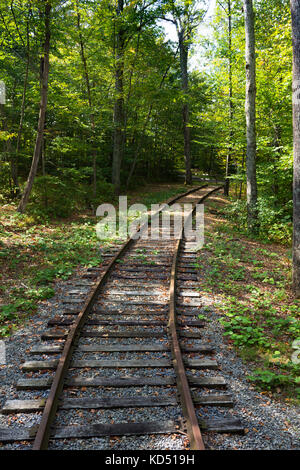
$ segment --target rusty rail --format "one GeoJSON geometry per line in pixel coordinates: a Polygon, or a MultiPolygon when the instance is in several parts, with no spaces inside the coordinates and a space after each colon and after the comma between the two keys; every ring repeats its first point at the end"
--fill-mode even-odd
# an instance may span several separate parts
{"type": "MultiPolygon", "coordinates": [[[[186,421],[187,431],[190,442],[190,446],[192,450],[205,450],[203,441],[190,390],[186,374],[177,333],[176,310],[176,284],[177,266],[180,247],[184,234],[184,227],[183,227],[177,243],[173,259],[170,282],[169,301],[169,317],[168,328],[171,341],[171,347],[173,358],[173,363],[176,374],[177,386],[180,396],[181,403],[186,421]]],[[[189,217],[192,217],[196,209],[197,204],[201,203],[209,196],[223,187],[223,185],[214,189],[199,199],[189,217]]]]}

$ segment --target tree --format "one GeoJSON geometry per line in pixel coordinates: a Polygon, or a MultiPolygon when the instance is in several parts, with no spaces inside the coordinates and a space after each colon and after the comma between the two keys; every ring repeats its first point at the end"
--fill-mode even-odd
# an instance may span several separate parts
{"type": "Polygon", "coordinates": [[[41,60],[41,87],[40,96],[41,98],[36,141],[33,155],[31,167],[24,191],[17,210],[22,213],[24,212],[29,199],[37,169],[42,147],[44,132],[46,111],[47,107],[48,89],[49,63],[50,41],[50,21],[51,3],[46,1],[44,9],[44,23],[45,27],[44,48],[44,54],[41,60]]]}
{"type": "Polygon", "coordinates": [[[125,34],[122,15],[124,8],[124,0],[117,0],[116,13],[116,22],[115,29],[116,27],[115,42],[115,92],[116,94],[114,106],[114,118],[113,154],[112,173],[112,182],[114,185],[116,195],[120,193],[120,174],[124,143],[124,126],[125,122],[124,103],[123,77],[124,73],[124,56],[125,34]]]}
{"type": "Polygon", "coordinates": [[[183,96],[182,101],[182,120],[183,126],[184,148],[185,172],[185,184],[192,184],[191,159],[190,115],[189,102],[189,86],[188,63],[188,55],[193,32],[203,16],[203,10],[199,9],[198,1],[182,0],[176,1],[172,0],[171,3],[172,20],[176,27],[177,32],[180,57],[181,83],[183,96]]]}
{"type": "MultiPolygon", "coordinates": [[[[113,135],[112,181],[114,187],[115,193],[119,195],[121,182],[121,166],[124,155],[124,150],[126,146],[126,130],[128,122],[124,96],[125,96],[125,86],[127,71],[125,67],[126,53],[126,49],[134,37],[138,35],[135,58],[138,54],[141,31],[145,25],[150,26],[155,16],[152,15],[152,7],[156,4],[155,0],[148,2],[144,0],[141,2],[127,2],[124,0],[116,0],[114,23],[114,79],[115,91],[113,121],[114,126],[113,135]],[[145,14],[148,9],[150,12],[148,16],[145,14]]],[[[129,75],[129,89],[127,98],[128,103],[131,93],[132,72],[129,75]]]]}
{"type": "Polygon", "coordinates": [[[256,70],[255,47],[255,39],[254,16],[253,5],[252,0],[244,0],[245,33],[246,39],[245,57],[246,59],[246,100],[245,104],[246,122],[247,149],[246,158],[247,190],[247,210],[248,228],[250,232],[257,232],[258,228],[257,188],[256,169],[256,70]]]}
{"type": "Polygon", "coordinates": [[[233,132],[233,94],[232,71],[232,19],[231,4],[231,0],[227,0],[227,7],[228,29],[228,70],[229,92],[229,143],[227,155],[226,160],[226,177],[224,189],[224,193],[227,197],[229,194],[229,184],[230,168],[232,157],[233,132]]]}
{"type": "Polygon", "coordinates": [[[300,0],[291,0],[292,31],[293,53],[293,131],[294,153],[294,168],[293,191],[293,288],[296,295],[298,298],[300,295],[300,0]]]}
{"type": "Polygon", "coordinates": [[[189,119],[188,89],[188,56],[190,33],[190,27],[187,14],[185,13],[182,18],[181,16],[176,23],[178,33],[180,57],[181,79],[183,95],[184,101],[182,107],[183,134],[184,138],[184,148],[185,170],[185,184],[192,184],[191,161],[191,151],[189,119]]]}
{"type": "MultiPolygon", "coordinates": [[[[24,75],[22,94],[21,106],[18,125],[14,123],[10,124],[11,136],[6,143],[8,157],[10,161],[12,184],[11,194],[13,198],[19,195],[19,189],[18,173],[20,144],[23,127],[24,114],[25,110],[27,85],[28,83],[30,69],[37,74],[38,70],[33,64],[30,55],[31,55],[29,30],[30,16],[32,12],[30,2],[25,0],[21,3],[11,0],[9,7],[7,9],[7,3],[0,6],[0,25],[2,41],[1,43],[2,51],[2,57],[6,57],[7,55],[11,55],[10,60],[14,61],[15,57],[18,61],[10,70],[13,77],[13,84],[14,92],[12,101],[13,107],[13,113],[18,106],[16,96],[18,92],[18,77],[24,75]],[[25,72],[23,69],[23,63],[26,63],[25,72]],[[13,140],[16,144],[13,150],[13,140]]],[[[4,127],[7,123],[8,115],[6,115],[4,121],[4,127]]],[[[7,84],[7,74],[5,77],[7,84]]]]}
{"type": "Polygon", "coordinates": [[[97,153],[95,147],[94,137],[95,133],[95,119],[94,112],[92,108],[93,105],[89,73],[88,69],[84,42],[81,25],[81,16],[79,6],[79,0],[76,0],[75,6],[77,17],[77,28],[79,37],[80,49],[80,53],[82,61],[84,78],[85,80],[87,92],[87,99],[89,107],[91,111],[91,117],[90,115],[92,132],[93,156],[93,161],[92,165],[93,171],[93,197],[96,198],[97,184],[97,153]]]}

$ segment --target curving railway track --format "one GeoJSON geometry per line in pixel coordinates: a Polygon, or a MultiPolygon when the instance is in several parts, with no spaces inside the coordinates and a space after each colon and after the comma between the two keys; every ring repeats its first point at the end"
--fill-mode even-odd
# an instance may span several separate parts
{"type": "MultiPolygon", "coordinates": [[[[41,417],[38,426],[0,429],[0,442],[32,441],[34,450],[51,448],[57,440],[63,440],[67,447],[68,440],[98,438],[113,436],[139,436],[159,434],[182,434],[188,437],[189,449],[204,450],[202,434],[208,431],[242,433],[243,427],[239,421],[230,419],[202,421],[198,412],[201,406],[233,406],[233,399],[226,391],[226,383],[220,375],[209,373],[218,369],[218,364],[212,357],[214,351],[211,345],[205,343],[203,332],[205,321],[198,319],[201,297],[197,289],[197,274],[193,261],[194,255],[190,250],[192,238],[182,230],[179,239],[131,239],[116,248],[117,252],[103,253],[105,261],[101,267],[89,269],[84,276],[72,284],[68,296],[64,300],[64,313],[48,320],[49,329],[41,337],[42,342],[29,352],[39,359],[27,361],[22,365],[23,372],[34,374],[18,381],[17,390],[34,392],[47,391],[47,398],[19,399],[7,400],[1,411],[7,414],[41,412],[41,417]],[[112,422],[111,417],[115,409],[126,410],[127,414],[120,422],[112,422]],[[147,419],[142,419],[139,410],[148,409],[147,419]],[[74,411],[83,416],[74,422],[74,411]],[[168,409],[176,410],[170,416],[168,409]]],[[[189,216],[193,217],[197,205],[222,188],[206,185],[169,200],[168,204],[190,202],[194,208],[189,216]]],[[[145,225],[140,231],[149,230],[145,225]]],[[[160,224],[159,231],[164,231],[160,224]]]]}

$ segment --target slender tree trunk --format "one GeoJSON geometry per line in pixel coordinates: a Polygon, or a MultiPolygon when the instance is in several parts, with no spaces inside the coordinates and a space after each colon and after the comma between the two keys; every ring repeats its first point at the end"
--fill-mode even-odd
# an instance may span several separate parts
{"type": "MultiPolygon", "coordinates": [[[[5,162],[10,160],[10,172],[9,181],[10,193],[13,194],[13,160],[9,159],[10,153],[10,139],[6,140],[8,141],[2,141],[1,144],[1,149],[3,154],[3,158],[5,162]]],[[[4,103],[0,103],[1,130],[7,133],[7,130],[9,126],[7,122],[7,118],[5,110],[5,106],[4,103]]]]}
{"type": "MultiPolygon", "coordinates": [[[[77,27],[79,35],[80,48],[85,80],[86,84],[88,101],[90,109],[92,110],[92,100],[90,82],[87,64],[81,27],[79,8],[78,0],[76,4],[77,6],[77,27]]],[[[93,196],[96,197],[97,191],[97,153],[95,148],[93,148],[93,161],[92,165],[93,171],[93,196]]],[[[94,147],[95,119],[94,113],[91,111],[91,124],[93,136],[92,142],[92,146],[94,147]]]]}
{"type": "MultiPolygon", "coordinates": [[[[3,154],[5,159],[10,162],[10,177],[9,181],[10,189],[10,194],[12,198],[16,196],[17,178],[17,169],[15,155],[14,151],[12,151],[12,144],[13,138],[8,138],[4,143],[4,148],[5,150],[3,154]]],[[[2,105],[3,125],[3,131],[11,131],[11,124],[9,120],[9,115],[6,115],[4,105],[2,105]]],[[[15,79],[13,85],[11,92],[13,98],[12,101],[12,109],[16,108],[15,107],[15,102],[17,81],[15,79]]]]}
{"type": "MultiPolygon", "coordinates": [[[[241,200],[242,196],[243,184],[243,180],[240,181],[240,186],[238,199],[241,200]]],[[[242,173],[244,169],[245,159],[244,152],[243,151],[242,164],[242,173]]]]}
{"type": "Polygon", "coordinates": [[[27,19],[27,57],[25,74],[23,88],[22,99],[19,124],[16,143],[15,156],[12,169],[12,176],[15,188],[15,195],[17,196],[20,191],[18,179],[18,167],[20,146],[23,127],[24,116],[25,112],[26,96],[28,82],[30,59],[30,50],[29,27],[29,23],[27,19]]]}
{"type": "Polygon", "coordinates": [[[16,147],[16,155],[18,155],[20,149],[21,135],[22,135],[23,125],[25,110],[26,94],[28,81],[29,67],[29,57],[28,60],[26,64],[26,68],[24,82],[21,108],[19,125],[17,138],[16,147]]]}
{"type": "Polygon", "coordinates": [[[226,177],[224,189],[224,193],[227,197],[229,194],[229,190],[230,182],[229,178],[230,174],[230,168],[232,157],[233,132],[233,95],[232,72],[232,23],[231,4],[231,0],[228,0],[228,39],[229,61],[229,66],[228,70],[229,76],[229,144],[227,156],[226,161],[226,177]]]}
{"type": "Polygon", "coordinates": [[[253,5],[252,0],[244,0],[245,31],[246,37],[246,49],[245,53],[246,63],[246,97],[245,110],[246,114],[247,142],[246,164],[247,182],[247,201],[248,223],[248,230],[253,233],[258,231],[257,187],[256,172],[256,75],[255,52],[255,38],[253,5]]]}
{"type": "Polygon", "coordinates": [[[46,1],[44,13],[45,32],[44,53],[43,59],[41,61],[41,95],[40,108],[36,141],[32,161],[31,167],[24,191],[17,210],[22,213],[24,212],[29,199],[37,169],[42,147],[44,132],[46,109],[47,109],[48,87],[49,65],[50,37],[50,20],[51,4],[46,1]]]}
{"type": "MultiPolygon", "coordinates": [[[[124,33],[122,25],[118,24],[117,28],[115,52],[116,59],[115,64],[115,89],[116,95],[114,107],[114,125],[113,148],[112,179],[116,195],[120,193],[120,178],[121,164],[123,156],[123,151],[125,143],[124,140],[124,126],[125,122],[124,99],[123,81],[124,65],[124,33]]],[[[117,18],[120,19],[124,6],[124,0],[117,0],[117,18]]]]}
{"type": "MultiPolygon", "coordinates": [[[[46,140],[45,135],[44,135],[42,147],[41,152],[42,170],[42,174],[44,178],[46,175],[46,140]]],[[[44,196],[44,202],[45,208],[48,208],[48,199],[47,182],[45,177],[44,182],[43,190],[44,196]]]]}
{"type": "Polygon", "coordinates": [[[130,102],[132,90],[132,79],[135,71],[135,67],[137,60],[139,52],[140,42],[141,33],[141,29],[140,29],[138,34],[136,46],[135,50],[135,54],[132,65],[129,75],[128,86],[128,90],[126,98],[126,102],[124,102],[124,120],[123,141],[123,148],[124,148],[126,140],[127,126],[130,102]]]}
{"type": "Polygon", "coordinates": [[[191,162],[190,141],[189,113],[188,96],[188,46],[187,42],[185,38],[185,31],[183,28],[178,32],[179,42],[180,61],[181,71],[181,76],[182,88],[184,95],[184,102],[182,108],[183,125],[184,145],[185,173],[185,184],[192,184],[191,162]]]}
{"type": "Polygon", "coordinates": [[[281,129],[280,125],[276,124],[274,128],[274,138],[273,142],[274,148],[274,165],[273,178],[273,182],[272,186],[274,195],[276,200],[279,202],[279,192],[280,188],[279,181],[279,172],[281,171],[278,167],[278,162],[280,161],[281,155],[281,129]]]}
{"type": "Polygon", "coordinates": [[[294,149],[294,167],[293,190],[293,226],[294,230],[293,235],[293,289],[296,296],[300,298],[300,0],[291,0],[292,29],[293,51],[293,127],[294,149]]]}

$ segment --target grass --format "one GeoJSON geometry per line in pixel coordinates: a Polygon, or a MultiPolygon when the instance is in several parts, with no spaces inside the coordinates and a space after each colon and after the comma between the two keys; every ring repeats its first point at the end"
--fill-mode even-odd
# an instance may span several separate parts
{"type": "Polygon", "coordinates": [[[157,191],[157,192],[145,194],[143,198],[142,199],[142,203],[146,205],[149,210],[152,204],[156,204],[167,201],[169,198],[174,197],[178,194],[182,193],[188,190],[186,187],[181,187],[169,189],[170,190],[157,191]]]}
{"type": "MultiPolygon", "coordinates": [[[[11,204],[2,206],[0,222],[0,263],[1,267],[0,276],[1,280],[0,299],[0,337],[8,336],[22,325],[26,319],[37,310],[39,302],[46,301],[54,295],[55,281],[60,279],[65,280],[71,277],[78,266],[85,267],[98,266],[102,261],[100,256],[99,245],[95,230],[96,218],[92,213],[80,213],[66,219],[58,219],[45,222],[37,222],[30,213],[23,215],[16,213],[16,206],[11,204]]],[[[175,195],[186,191],[186,187],[182,185],[163,185],[149,186],[128,194],[128,205],[138,202],[145,204],[148,208],[152,204],[162,202],[175,195]]],[[[107,249],[115,243],[108,239],[105,243],[101,243],[103,249],[107,249]]]]}
{"type": "Polygon", "coordinates": [[[238,354],[246,361],[250,361],[253,372],[249,376],[249,380],[262,390],[279,397],[283,397],[288,401],[297,401],[300,397],[299,365],[295,363],[297,341],[300,337],[300,301],[294,298],[291,291],[291,272],[290,249],[281,245],[271,244],[266,240],[250,238],[238,231],[236,225],[225,217],[227,201],[223,197],[215,196],[212,201],[208,201],[206,212],[206,243],[195,262],[201,275],[200,290],[213,298],[213,302],[218,308],[219,320],[223,327],[225,337],[230,347],[235,348],[238,354]]]}

